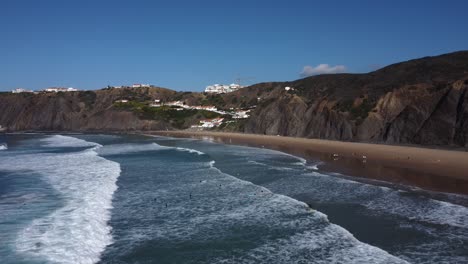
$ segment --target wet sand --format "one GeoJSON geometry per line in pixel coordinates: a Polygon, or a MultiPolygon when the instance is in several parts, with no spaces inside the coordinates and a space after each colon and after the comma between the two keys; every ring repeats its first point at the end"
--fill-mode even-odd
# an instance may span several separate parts
{"type": "Polygon", "coordinates": [[[323,171],[340,173],[346,175],[418,187],[432,191],[468,194],[468,152],[390,145],[346,142],[312,139],[248,134],[215,132],[165,131],[157,131],[145,134],[178,137],[204,139],[222,143],[269,148],[281,151],[305,158],[310,161],[320,161],[319,169],[323,171]]]}

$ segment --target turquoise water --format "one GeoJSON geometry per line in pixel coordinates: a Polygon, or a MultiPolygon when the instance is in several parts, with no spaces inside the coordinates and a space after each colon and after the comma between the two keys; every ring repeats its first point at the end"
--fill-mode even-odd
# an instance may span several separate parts
{"type": "Polygon", "coordinates": [[[0,142],[9,146],[0,151],[0,263],[407,263],[468,263],[468,197],[459,195],[437,194],[376,182],[364,182],[342,175],[329,175],[317,170],[316,163],[273,150],[219,144],[208,141],[154,137],[110,135],[1,135],[0,142]]]}

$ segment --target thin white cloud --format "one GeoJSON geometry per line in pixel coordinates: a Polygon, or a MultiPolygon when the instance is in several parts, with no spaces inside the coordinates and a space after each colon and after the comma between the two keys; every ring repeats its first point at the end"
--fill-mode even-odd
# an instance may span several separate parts
{"type": "Polygon", "coordinates": [[[319,64],[319,65],[315,67],[309,66],[310,65],[305,66],[300,74],[300,76],[305,77],[322,74],[333,74],[346,72],[347,68],[343,65],[330,66],[329,64],[319,64]]]}

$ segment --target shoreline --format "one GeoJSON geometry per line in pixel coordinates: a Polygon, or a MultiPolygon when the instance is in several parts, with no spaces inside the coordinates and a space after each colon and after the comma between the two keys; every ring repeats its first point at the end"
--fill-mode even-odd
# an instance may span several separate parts
{"type": "Polygon", "coordinates": [[[338,173],[359,178],[381,181],[407,186],[416,187],[431,191],[468,195],[468,152],[417,147],[333,141],[329,140],[298,138],[278,136],[205,131],[201,132],[183,131],[147,131],[140,134],[187,138],[206,139],[221,143],[228,144],[267,148],[277,150],[304,158],[309,161],[320,161],[318,166],[321,171],[332,173],[338,173]]]}

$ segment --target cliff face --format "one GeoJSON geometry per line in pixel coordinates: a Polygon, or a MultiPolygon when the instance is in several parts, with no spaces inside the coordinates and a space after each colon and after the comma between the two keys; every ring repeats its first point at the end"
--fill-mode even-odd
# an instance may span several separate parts
{"type": "Polygon", "coordinates": [[[35,95],[29,94],[4,94],[0,95],[0,125],[7,128],[10,131],[23,131],[27,130],[48,131],[52,130],[57,131],[94,131],[98,130],[115,131],[148,130],[155,130],[172,128],[169,124],[160,120],[144,120],[139,118],[135,113],[128,111],[122,111],[114,108],[113,103],[118,99],[138,98],[151,99],[152,97],[157,98],[164,98],[172,96],[176,92],[165,89],[159,88],[147,89],[133,90],[121,89],[79,92],[55,93],[44,93],[35,95]]]}
{"type": "Polygon", "coordinates": [[[109,131],[162,130],[186,127],[200,119],[209,118],[202,114],[192,113],[188,117],[182,116],[177,112],[168,119],[168,113],[161,113],[136,106],[132,109],[115,107],[114,102],[120,99],[126,99],[136,102],[148,102],[158,98],[163,101],[180,100],[190,105],[200,104],[213,105],[226,108],[251,107],[256,106],[249,119],[233,127],[240,132],[338,140],[405,144],[442,145],[447,146],[468,147],[468,50],[434,57],[429,57],[395,64],[367,74],[343,74],[315,76],[291,82],[262,83],[224,95],[208,95],[201,93],[177,92],[162,88],[128,89],[114,89],[93,91],[35,95],[0,93],[0,125],[11,131],[40,130],[71,131],[89,131],[104,130],[109,131]],[[293,87],[295,90],[285,91],[285,86],[293,87]]]}
{"type": "Polygon", "coordinates": [[[293,82],[275,84],[264,97],[245,126],[245,132],[253,133],[352,141],[423,144],[424,145],[448,145],[468,147],[468,52],[459,52],[441,56],[420,59],[393,65],[369,74],[352,74],[326,75],[311,77],[293,82]],[[284,91],[285,86],[295,87],[294,91],[284,91]]]}

